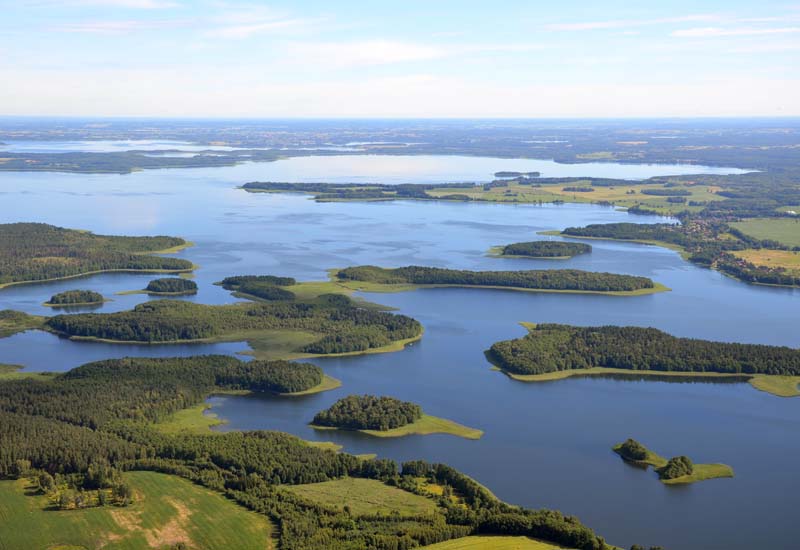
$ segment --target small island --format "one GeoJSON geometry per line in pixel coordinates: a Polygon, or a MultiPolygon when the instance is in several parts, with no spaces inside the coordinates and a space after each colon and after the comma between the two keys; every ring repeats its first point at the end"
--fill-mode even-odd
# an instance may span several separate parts
{"type": "Polygon", "coordinates": [[[216,374],[216,384],[223,387],[237,389],[244,389],[254,392],[266,392],[289,396],[307,395],[333,389],[340,386],[341,382],[324,374],[321,368],[313,364],[307,363],[292,362],[283,360],[267,361],[254,360],[247,362],[239,362],[234,369],[216,374]]]}
{"type": "Polygon", "coordinates": [[[392,292],[422,288],[451,287],[476,287],[536,292],[589,293],[622,296],[637,296],[665,291],[670,289],[645,277],[620,274],[593,272],[572,269],[508,271],[475,271],[419,266],[411,266],[396,268],[385,268],[369,265],[334,270],[333,280],[354,290],[381,292],[392,292]]]}
{"type": "Polygon", "coordinates": [[[645,468],[652,466],[658,475],[662,483],[669,484],[686,484],[716,478],[730,478],[734,477],[733,469],[729,466],[724,464],[695,464],[687,456],[679,456],[673,457],[668,460],[653,452],[637,441],[629,438],[624,442],[613,447],[614,451],[625,461],[645,468]]]}
{"type": "Polygon", "coordinates": [[[59,307],[82,306],[91,306],[103,304],[105,300],[101,294],[90,290],[70,290],[53,295],[48,301],[42,305],[58,308],[59,307]]]}
{"type": "Polygon", "coordinates": [[[217,284],[228,290],[234,291],[235,295],[250,298],[255,298],[264,301],[272,302],[279,301],[293,301],[297,297],[294,293],[281,287],[292,286],[298,284],[294,278],[269,275],[262,276],[237,276],[227,277],[217,284]]]}
{"type": "Polygon", "coordinates": [[[414,434],[423,435],[435,433],[445,433],[469,439],[478,439],[483,435],[482,431],[470,428],[448,420],[424,414],[422,409],[419,405],[384,396],[379,397],[368,395],[358,396],[352,395],[339,400],[328,409],[316,414],[311,424],[315,429],[334,429],[353,430],[379,437],[397,437],[414,434]]]}
{"type": "Polygon", "coordinates": [[[550,323],[544,324],[522,323],[530,331],[524,337],[494,343],[486,353],[487,359],[497,368],[516,380],[528,382],[552,381],[575,376],[602,375],[629,375],[667,377],[730,377],[748,382],[757,389],[785,397],[800,396],[800,350],[782,346],[731,343],[676,337],[657,329],[627,326],[582,327],[550,323]]]}
{"type": "Polygon", "coordinates": [[[154,295],[191,295],[197,293],[198,286],[194,281],[182,278],[160,278],[149,282],[145,289],[146,293],[154,295]]]}
{"type": "Polygon", "coordinates": [[[569,259],[577,255],[589,253],[593,250],[589,244],[558,241],[549,241],[541,240],[535,241],[515,243],[503,246],[493,247],[490,251],[490,255],[498,257],[513,258],[552,259],[560,260],[569,259]]]}

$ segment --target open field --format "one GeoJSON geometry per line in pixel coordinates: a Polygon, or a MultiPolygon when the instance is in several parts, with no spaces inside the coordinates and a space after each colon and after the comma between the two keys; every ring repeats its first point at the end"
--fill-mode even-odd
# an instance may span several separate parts
{"type": "Polygon", "coordinates": [[[337,480],[303,485],[284,486],[284,489],[320,504],[342,509],[346,504],[354,515],[398,513],[402,515],[416,515],[434,513],[437,504],[431,499],[398,489],[387,485],[379,481],[359,478],[345,478],[337,480]]]}
{"type": "Polygon", "coordinates": [[[268,519],[248,511],[218,494],[177,477],[151,472],[132,472],[124,474],[134,490],[135,502],[127,507],[108,507],[63,511],[44,510],[47,505],[46,496],[28,496],[27,480],[0,481],[0,548],[7,550],[45,549],[52,550],[85,550],[99,548],[106,550],[133,550],[170,547],[181,542],[192,548],[227,550],[231,548],[246,550],[273,548],[268,519]]]}
{"type": "Polygon", "coordinates": [[[800,246],[800,217],[795,217],[791,218],[755,218],[729,224],[745,234],[763,240],[773,240],[790,247],[796,247],[800,246]]]}
{"type": "MultiPolygon", "coordinates": [[[[757,266],[763,266],[771,268],[784,268],[789,271],[800,272],[800,252],[787,251],[783,250],[757,249],[747,249],[749,250],[733,251],[734,255],[757,266]]],[[[797,230],[800,231],[800,225],[797,230]]]]}
{"type": "Polygon", "coordinates": [[[557,550],[566,548],[523,536],[469,536],[461,538],[443,542],[424,547],[427,550],[557,550]]]}
{"type": "Polygon", "coordinates": [[[210,428],[226,423],[214,413],[206,412],[210,406],[204,403],[203,403],[181,410],[173,414],[166,420],[155,424],[156,429],[163,433],[172,435],[185,434],[204,434],[213,433],[210,428]]]}

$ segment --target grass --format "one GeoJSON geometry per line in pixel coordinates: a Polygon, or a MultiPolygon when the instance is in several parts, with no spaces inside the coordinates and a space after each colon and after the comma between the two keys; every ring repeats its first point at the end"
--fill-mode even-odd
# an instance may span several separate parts
{"type": "Polygon", "coordinates": [[[557,550],[565,548],[564,547],[522,536],[468,536],[423,547],[427,550],[557,550]]]}
{"type": "Polygon", "coordinates": [[[162,433],[170,435],[187,434],[192,434],[207,435],[213,427],[225,424],[227,422],[222,420],[214,413],[206,412],[211,406],[205,403],[203,403],[184,409],[172,414],[169,418],[159,423],[155,424],[155,428],[162,433]]]}
{"type": "MultiPolygon", "coordinates": [[[[784,268],[789,271],[800,272],[800,253],[796,252],[781,250],[757,249],[746,249],[748,250],[732,251],[734,255],[757,266],[763,266],[771,268],[784,268]]],[[[798,230],[800,233],[800,225],[798,225],[798,230]]]]}
{"type": "Polygon", "coordinates": [[[731,222],[730,226],[749,236],[763,240],[773,240],[790,247],[800,246],[800,217],[793,217],[791,218],[753,218],[738,222],[731,222]]]}
{"type": "Polygon", "coordinates": [[[339,509],[343,509],[346,504],[354,515],[390,514],[395,513],[406,516],[424,515],[433,513],[437,507],[435,502],[431,499],[392,487],[376,480],[357,478],[344,478],[336,480],[310,484],[287,486],[283,489],[317,503],[339,509]]]}
{"type": "Polygon", "coordinates": [[[131,472],[124,474],[134,490],[135,502],[127,507],[109,507],[64,511],[45,510],[47,498],[43,496],[28,496],[27,480],[0,481],[0,548],[11,550],[35,548],[46,549],[67,549],[142,550],[154,548],[165,548],[182,542],[190,548],[227,550],[231,548],[250,550],[272,548],[271,527],[267,518],[246,510],[218,494],[177,477],[151,472],[131,472]]]}
{"type": "MultiPolygon", "coordinates": [[[[733,469],[728,465],[717,463],[711,464],[694,464],[692,474],[672,479],[660,479],[661,482],[667,485],[676,485],[687,484],[715,478],[730,478],[734,477],[733,469]]],[[[647,467],[651,466],[655,469],[660,468],[666,465],[669,460],[648,449],[647,450],[647,457],[642,460],[633,461],[623,458],[623,460],[647,467]]],[[[613,450],[618,453],[621,444],[613,446],[613,450]]]]}
{"type": "Polygon", "coordinates": [[[800,396],[800,391],[797,389],[800,384],[800,376],[768,375],[757,375],[749,380],[750,385],[759,390],[767,392],[780,397],[793,397],[800,396]]]}
{"type": "MultiPolygon", "coordinates": [[[[383,431],[379,430],[357,430],[360,432],[377,437],[386,438],[401,437],[411,435],[427,435],[439,433],[448,434],[473,440],[480,439],[484,432],[479,430],[468,427],[449,420],[425,414],[419,420],[401,427],[383,431]]],[[[318,426],[311,424],[312,427],[319,430],[338,429],[334,427],[318,426]]]]}
{"type": "Polygon", "coordinates": [[[4,338],[23,331],[34,329],[42,329],[45,321],[45,317],[30,315],[23,312],[12,311],[6,310],[6,312],[0,311],[0,338],[4,338]]]}

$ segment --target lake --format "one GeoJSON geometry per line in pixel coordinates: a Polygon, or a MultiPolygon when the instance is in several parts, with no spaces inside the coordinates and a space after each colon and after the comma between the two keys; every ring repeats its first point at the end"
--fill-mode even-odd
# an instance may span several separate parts
{"type": "MultiPolygon", "coordinates": [[[[491,370],[481,353],[495,341],[525,334],[518,321],[655,326],[677,335],[722,340],[800,346],[797,324],[800,290],[750,286],[687,263],[671,250],[636,244],[593,241],[594,253],[564,261],[491,258],[485,254],[491,246],[536,238],[536,232],[592,223],[665,221],[591,205],[500,205],[441,202],[316,203],[298,194],[250,194],[235,188],[246,181],[295,178],[328,181],[424,181],[485,180],[498,170],[531,171],[541,162],[502,159],[402,157],[375,159],[365,157],[313,157],[221,168],[143,171],[127,175],[0,173],[0,221],[40,221],[102,233],[181,235],[197,245],[178,254],[200,265],[195,278],[201,290],[189,299],[205,303],[230,303],[237,300],[212,282],[234,274],[279,274],[306,280],[324,280],[326,269],[366,263],[389,266],[415,264],[470,269],[576,268],[647,276],[672,288],[671,292],[639,297],[539,294],[483,289],[430,289],[398,294],[363,295],[419,319],[427,329],[423,339],[398,353],[314,360],[344,384],[338,390],[300,398],[211,397],[212,410],[230,422],[223,429],[278,429],[309,439],[336,441],[353,453],[373,452],[398,460],[417,458],[447,462],[484,483],[501,498],[517,505],[555,508],[577,516],[611,542],[626,547],[635,542],[689,550],[741,550],[762,547],[793,549],[795,512],[800,506],[800,481],[796,474],[796,457],[800,455],[800,401],[760,393],[744,383],[675,382],[585,378],[538,384],[519,383],[491,370]],[[479,442],[441,435],[382,440],[353,433],[315,432],[306,425],[317,411],[348,393],[377,393],[415,401],[429,412],[487,432],[479,442]],[[609,448],[631,436],[664,455],[688,454],[696,462],[724,462],[733,466],[737,477],[681,487],[663,487],[654,474],[627,466],[609,448]]],[[[91,360],[128,355],[177,355],[244,352],[246,344],[135,346],[72,342],[48,334],[29,332],[0,340],[0,362],[24,364],[29,370],[65,370],[91,360]]],[[[117,296],[115,292],[143,288],[153,275],[107,274],[76,280],[11,287],[0,291],[0,307],[52,315],[41,303],[58,291],[75,288],[94,289],[113,299],[97,311],[121,311],[150,298],[144,295],[117,296]]],[[[555,165],[588,176],[629,177],[634,168],[644,177],[675,168],[601,164],[609,173],[586,172],[596,165],[555,165]]]]}

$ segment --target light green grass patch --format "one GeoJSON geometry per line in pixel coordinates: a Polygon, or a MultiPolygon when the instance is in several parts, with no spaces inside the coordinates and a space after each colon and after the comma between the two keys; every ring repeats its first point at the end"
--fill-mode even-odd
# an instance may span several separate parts
{"type": "MultiPolygon", "coordinates": [[[[480,430],[468,427],[449,420],[430,415],[424,414],[421,418],[415,422],[396,428],[384,431],[380,430],[356,430],[375,437],[387,438],[400,437],[411,435],[427,435],[439,433],[448,434],[473,440],[480,439],[484,432],[480,430]]],[[[335,430],[339,428],[311,424],[311,427],[318,430],[335,430]]]]}
{"type": "Polygon", "coordinates": [[[327,375],[323,375],[323,381],[318,385],[303,391],[288,393],[279,394],[285,396],[296,396],[309,395],[335,389],[342,385],[341,381],[327,375]]]}
{"type": "Polygon", "coordinates": [[[106,507],[81,510],[57,511],[46,510],[47,496],[28,496],[27,480],[0,481],[0,547],[10,550],[68,548],[116,550],[142,550],[169,547],[181,542],[192,548],[228,550],[232,548],[244,550],[261,550],[273,547],[270,524],[266,517],[250,512],[218,494],[177,477],[151,472],[131,472],[124,474],[134,490],[135,502],[127,507],[106,507]]]}
{"type": "Polygon", "coordinates": [[[800,246],[800,217],[794,217],[786,218],[754,218],[730,223],[730,226],[749,236],[763,240],[773,240],[790,247],[800,246]]]}
{"type": "Polygon", "coordinates": [[[522,536],[469,536],[439,543],[423,547],[427,550],[558,550],[566,548],[558,545],[522,536]]]}
{"type": "Polygon", "coordinates": [[[317,503],[339,509],[343,509],[346,504],[354,515],[392,514],[397,513],[401,515],[410,516],[430,514],[434,513],[437,507],[435,502],[431,499],[389,486],[377,480],[348,477],[336,480],[319,483],[287,486],[283,489],[317,503]]]}

